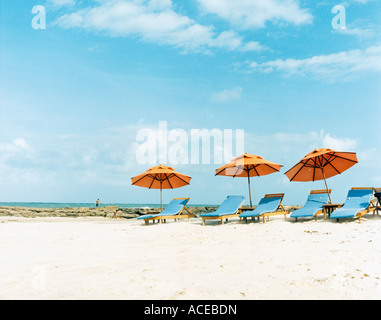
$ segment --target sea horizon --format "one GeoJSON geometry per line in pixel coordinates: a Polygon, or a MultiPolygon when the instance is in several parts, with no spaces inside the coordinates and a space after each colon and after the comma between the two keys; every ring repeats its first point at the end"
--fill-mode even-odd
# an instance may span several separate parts
{"type": "MultiPolygon", "coordinates": [[[[71,203],[61,202],[0,202],[0,207],[19,207],[32,208],[53,209],[76,208],[96,208],[95,203],[84,203],[78,202],[80,203],[75,202],[71,203]]],[[[160,208],[160,204],[136,203],[103,203],[99,205],[100,208],[104,207],[117,206],[120,208],[130,209],[139,208],[160,208]]],[[[199,207],[218,206],[212,204],[188,204],[187,207],[199,207]]],[[[164,207],[168,204],[163,204],[164,207]]]]}

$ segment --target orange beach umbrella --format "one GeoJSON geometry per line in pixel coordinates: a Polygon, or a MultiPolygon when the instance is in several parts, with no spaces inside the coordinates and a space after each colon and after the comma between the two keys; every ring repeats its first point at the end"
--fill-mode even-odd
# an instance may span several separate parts
{"type": "MultiPolygon", "coordinates": [[[[317,149],[308,154],[293,167],[284,174],[292,181],[300,181],[304,182],[324,180],[328,191],[328,186],[326,180],[327,179],[342,173],[358,163],[356,153],[350,152],[340,152],[330,149],[325,148],[321,149],[317,149]]],[[[331,204],[331,197],[330,202],[331,204]]]]}
{"type": "Polygon", "coordinates": [[[191,177],[187,176],[176,171],[172,168],[168,166],[160,165],[159,166],[153,167],[145,172],[132,178],[132,184],[140,187],[144,187],[150,189],[160,189],[160,193],[161,209],[162,211],[162,189],[173,189],[182,187],[190,184],[191,177]]]}
{"type": "Polygon", "coordinates": [[[267,175],[275,172],[279,172],[282,167],[283,166],[266,160],[259,156],[246,153],[246,154],[239,156],[235,158],[229,163],[217,169],[216,170],[216,175],[220,175],[234,177],[243,177],[248,179],[248,183],[250,200],[250,206],[252,206],[251,192],[250,183],[250,177],[261,176],[267,175]]]}

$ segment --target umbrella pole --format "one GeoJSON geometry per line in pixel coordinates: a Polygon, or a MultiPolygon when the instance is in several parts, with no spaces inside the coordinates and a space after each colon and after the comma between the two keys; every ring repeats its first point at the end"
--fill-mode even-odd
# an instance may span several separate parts
{"type": "Polygon", "coordinates": [[[250,177],[249,170],[248,172],[248,183],[249,191],[250,203],[250,207],[252,207],[252,203],[251,192],[250,177]]]}
{"type": "Polygon", "coordinates": [[[321,168],[322,172],[322,173],[324,180],[328,195],[329,195],[329,203],[332,204],[331,196],[329,192],[329,190],[325,176],[323,168],[321,168]]]}
{"type": "Polygon", "coordinates": [[[162,181],[160,181],[160,195],[161,207],[161,211],[163,211],[162,204],[162,181]]]}

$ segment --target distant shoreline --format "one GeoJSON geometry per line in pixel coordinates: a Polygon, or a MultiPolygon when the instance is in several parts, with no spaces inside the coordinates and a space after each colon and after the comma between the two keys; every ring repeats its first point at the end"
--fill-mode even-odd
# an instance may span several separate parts
{"type": "MultiPolygon", "coordinates": [[[[102,206],[98,208],[92,207],[74,207],[52,208],[47,208],[12,206],[2,206],[0,203],[0,216],[10,216],[31,218],[46,217],[70,217],[74,218],[83,217],[91,217],[118,218],[133,219],[146,214],[155,214],[160,212],[160,208],[156,207],[151,208],[146,206],[137,208],[123,208],[116,205],[112,206],[102,206]]],[[[214,212],[219,206],[189,206],[187,209],[197,217],[201,214],[204,213],[214,212]]],[[[291,207],[285,207],[291,211],[299,207],[293,206],[291,207]]]]}
{"type": "MultiPolygon", "coordinates": [[[[113,218],[115,217],[129,219],[133,219],[146,214],[154,214],[160,212],[160,208],[151,208],[147,207],[133,208],[122,208],[118,206],[108,206],[96,208],[94,207],[75,207],[53,208],[19,207],[21,206],[0,206],[0,216],[10,216],[31,218],[48,217],[70,217],[74,218],[83,217],[96,217],[113,218]]],[[[194,207],[189,206],[188,210],[196,214],[214,211],[218,207],[212,206],[206,206],[194,207]]]]}
{"type": "MultiPolygon", "coordinates": [[[[77,208],[95,208],[95,203],[70,203],[48,202],[0,202],[0,207],[9,207],[32,208],[54,209],[77,208]]],[[[111,207],[116,206],[122,209],[131,209],[152,208],[156,209],[160,208],[160,204],[144,204],[134,203],[130,204],[126,203],[102,203],[98,206],[101,208],[111,207]]],[[[203,207],[218,206],[217,204],[188,204],[187,207],[203,207]]],[[[167,206],[163,203],[163,207],[167,206]]]]}

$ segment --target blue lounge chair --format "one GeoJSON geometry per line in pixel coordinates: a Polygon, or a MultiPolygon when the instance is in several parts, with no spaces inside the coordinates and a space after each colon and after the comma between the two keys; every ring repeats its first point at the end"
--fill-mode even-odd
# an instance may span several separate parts
{"type": "Polygon", "coordinates": [[[323,209],[323,205],[328,204],[329,200],[329,195],[331,192],[331,190],[312,190],[304,206],[300,209],[296,210],[292,213],[290,217],[295,219],[302,218],[315,217],[315,220],[317,220],[318,215],[324,213],[323,209]]]}
{"type": "Polygon", "coordinates": [[[222,203],[215,212],[211,213],[203,214],[200,215],[203,221],[203,225],[205,226],[205,220],[221,220],[221,224],[223,224],[224,219],[228,220],[228,218],[237,217],[239,216],[241,206],[242,206],[245,200],[245,197],[241,196],[228,196],[222,203]]]}
{"type": "Polygon", "coordinates": [[[154,221],[158,220],[160,224],[162,221],[166,221],[168,219],[172,219],[176,220],[182,218],[188,218],[189,221],[191,219],[190,218],[195,216],[195,215],[189,212],[189,210],[185,207],[187,204],[189,200],[189,198],[174,198],[168,205],[161,213],[157,214],[150,214],[141,216],[136,219],[140,220],[144,220],[147,225],[150,221],[156,222],[154,221]],[[181,214],[184,210],[188,213],[186,214],[181,214]]]}
{"type": "Polygon", "coordinates": [[[247,218],[263,217],[263,222],[266,223],[266,216],[269,220],[269,216],[278,215],[282,215],[286,218],[289,212],[283,207],[282,202],[284,194],[268,194],[263,198],[261,199],[257,207],[253,210],[246,211],[241,213],[239,217],[247,222],[247,218]]]}
{"type": "Polygon", "coordinates": [[[374,190],[373,188],[352,188],[348,193],[347,199],[342,207],[333,211],[330,217],[332,219],[337,219],[337,221],[342,218],[359,218],[360,223],[362,216],[370,212],[375,210],[376,208],[371,201],[374,190]]]}

